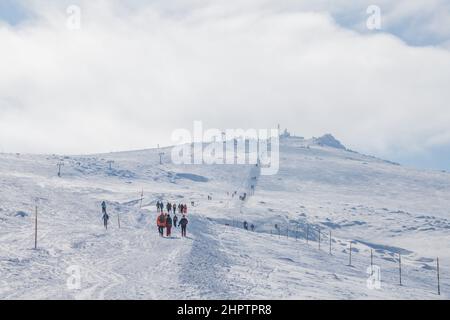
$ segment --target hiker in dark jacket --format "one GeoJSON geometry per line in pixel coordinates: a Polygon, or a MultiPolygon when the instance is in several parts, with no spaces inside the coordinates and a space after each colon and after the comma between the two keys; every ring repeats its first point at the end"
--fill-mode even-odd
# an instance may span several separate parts
{"type": "Polygon", "coordinates": [[[175,203],[173,203],[172,206],[173,213],[176,214],[176,211],[177,207],[175,203]]]}
{"type": "Polygon", "coordinates": [[[173,224],[175,228],[177,228],[177,224],[178,218],[176,214],[174,214],[173,220],[173,224]]]}
{"type": "Polygon", "coordinates": [[[105,214],[106,212],[106,204],[104,200],[101,205],[102,209],[102,213],[105,214]]]}
{"type": "Polygon", "coordinates": [[[166,207],[166,208],[169,214],[171,212],[172,206],[168,201],[166,207]]]}
{"type": "Polygon", "coordinates": [[[172,219],[169,213],[168,215],[167,213],[165,225],[166,229],[166,236],[168,237],[172,236],[171,235],[172,219]]]}
{"type": "Polygon", "coordinates": [[[156,204],[158,214],[160,211],[160,204],[159,199],[156,204]]]}
{"type": "Polygon", "coordinates": [[[187,218],[183,215],[183,216],[180,221],[179,224],[181,227],[181,229],[182,237],[186,237],[186,230],[188,222],[187,218]]]}
{"type": "Polygon", "coordinates": [[[248,230],[248,224],[245,220],[243,224],[245,230],[248,230]]]}
{"type": "Polygon", "coordinates": [[[107,230],[107,226],[109,218],[109,215],[105,212],[107,211],[105,211],[102,218],[103,220],[105,229],[107,230]]]}

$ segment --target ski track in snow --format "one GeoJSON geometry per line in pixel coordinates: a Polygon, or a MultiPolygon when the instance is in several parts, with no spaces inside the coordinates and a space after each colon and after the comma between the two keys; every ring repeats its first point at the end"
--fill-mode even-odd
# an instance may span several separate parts
{"type": "Polygon", "coordinates": [[[331,299],[429,299],[448,298],[450,283],[450,218],[447,211],[450,206],[450,174],[446,173],[408,169],[374,158],[343,150],[320,146],[296,139],[289,139],[281,143],[280,174],[273,176],[260,176],[259,168],[252,166],[177,166],[167,163],[160,166],[157,150],[149,150],[64,158],[63,177],[55,177],[58,156],[18,155],[0,154],[0,299],[331,299]],[[181,238],[180,228],[173,228],[172,238],[161,238],[156,231],[155,203],[158,199],[188,203],[188,238],[181,238]],[[382,271],[382,290],[369,290],[367,284],[370,249],[382,271]],[[70,291],[66,284],[69,275],[66,271],[69,266],[79,266],[81,271],[81,288],[70,291]],[[99,204],[106,199],[110,216],[108,231],[103,230],[99,204]],[[435,259],[438,255],[441,259],[441,296],[436,295],[435,259]],[[38,249],[34,250],[34,205],[38,205],[38,249]],[[397,257],[400,252],[403,263],[403,286],[398,285],[397,257]],[[243,220],[256,224],[256,232],[242,230],[243,220]],[[353,241],[352,266],[348,265],[348,241],[353,241]],[[328,231],[332,232],[332,255],[328,254],[328,231]],[[319,228],[321,232],[321,250],[317,245],[319,228]],[[245,202],[238,199],[244,192],[248,194],[245,202]],[[109,159],[114,160],[114,167],[109,170],[109,159]],[[141,207],[140,193],[143,188],[144,194],[141,207]],[[305,241],[307,224],[309,243],[305,241]],[[251,185],[255,185],[255,195],[251,191],[251,185]],[[118,229],[118,214],[121,224],[118,229]]]}

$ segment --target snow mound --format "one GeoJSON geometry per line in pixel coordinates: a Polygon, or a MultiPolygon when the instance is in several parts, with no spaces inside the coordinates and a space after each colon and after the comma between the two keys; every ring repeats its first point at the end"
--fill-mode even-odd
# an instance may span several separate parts
{"type": "Polygon", "coordinates": [[[318,138],[314,138],[314,143],[318,144],[318,145],[331,147],[344,150],[347,148],[343,145],[342,145],[340,141],[336,139],[333,135],[330,134],[326,134],[318,138]]]}
{"type": "Polygon", "coordinates": [[[187,179],[196,182],[208,182],[209,180],[209,179],[203,176],[198,175],[189,173],[178,173],[175,175],[175,179],[187,179]]]}
{"type": "Polygon", "coordinates": [[[14,215],[17,217],[21,217],[23,218],[28,216],[29,214],[23,211],[19,211],[14,215]]]}

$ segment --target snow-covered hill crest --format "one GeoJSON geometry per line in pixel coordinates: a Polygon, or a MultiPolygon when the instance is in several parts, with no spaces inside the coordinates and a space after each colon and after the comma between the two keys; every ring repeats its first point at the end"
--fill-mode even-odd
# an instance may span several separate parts
{"type": "Polygon", "coordinates": [[[261,177],[253,165],[172,165],[167,155],[159,165],[159,149],[86,156],[57,156],[0,154],[0,298],[124,299],[233,298],[379,299],[448,297],[450,290],[450,252],[447,245],[450,240],[450,174],[410,169],[348,150],[330,134],[312,140],[283,136],[280,145],[280,169],[277,175],[261,177]],[[181,238],[177,228],[171,238],[159,238],[156,229],[156,200],[188,203],[188,238],[181,238]],[[374,264],[381,269],[381,289],[369,288],[367,269],[370,265],[374,264]],[[108,232],[102,228],[100,202],[106,201],[111,218],[108,232]],[[441,264],[441,296],[436,295],[436,259],[439,255],[441,264]],[[38,210],[38,249],[34,250],[34,226],[36,205],[38,210]],[[69,285],[75,270],[80,276],[79,287],[69,285]],[[403,283],[399,285],[399,254],[402,259],[403,283]],[[58,161],[64,161],[61,178],[56,175],[58,161]],[[255,227],[254,232],[243,228],[244,220],[255,227]],[[245,202],[238,198],[246,192],[245,202]]]}

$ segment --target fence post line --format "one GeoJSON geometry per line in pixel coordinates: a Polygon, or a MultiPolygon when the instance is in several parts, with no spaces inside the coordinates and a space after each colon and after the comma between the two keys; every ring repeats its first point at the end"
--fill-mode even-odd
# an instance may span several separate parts
{"type": "Polygon", "coordinates": [[[118,224],[119,230],[121,228],[120,223],[120,213],[118,213],[118,224]]]}
{"type": "Polygon", "coordinates": [[[440,295],[440,277],[439,262],[439,257],[437,257],[437,274],[438,288],[437,286],[438,290],[438,295],[440,295]]]}
{"type": "Polygon", "coordinates": [[[35,206],[35,249],[37,249],[37,233],[38,229],[37,225],[38,221],[38,208],[39,207],[35,206]]]}
{"type": "Polygon", "coordinates": [[[332,242],[331,229],[329,232],[329,253],[331,256],[332,252],[332,242]]]}
{"type": "Polygon", "coordinates": [[[401,262],[401,255],[399,252],[399,282],[401,286],[402,284],[402,277],[401,262]]]}

